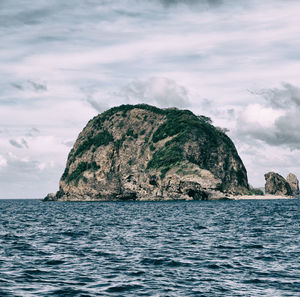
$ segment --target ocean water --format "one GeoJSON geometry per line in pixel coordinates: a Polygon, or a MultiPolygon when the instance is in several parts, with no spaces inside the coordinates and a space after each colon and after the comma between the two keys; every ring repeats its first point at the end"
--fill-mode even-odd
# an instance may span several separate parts
{"type": "Polygon", "coordinates": [[[0,200],[0,248],[0,296],[250,296],[300,296],[300,199],[290,200],[160,202],[44,202],[36,200],[0,200]]]}

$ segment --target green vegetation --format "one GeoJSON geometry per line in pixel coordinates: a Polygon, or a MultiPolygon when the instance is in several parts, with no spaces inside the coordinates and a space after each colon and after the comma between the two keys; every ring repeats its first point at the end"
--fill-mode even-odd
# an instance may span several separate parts
{"type": "Polygon", "coordinates": [[[77,149],[77,150],[70,153],[69,160],[69,164],[73,162],[74,162],[75,158],[83,155],[83,153],[90,149],[93,145],[94,147],[94,149],[102,145],[107,145],[114,140],[111,134],[106,130],[102,131],[104,132],[100,132],[96,135],[92,137],[87,138],[77,149]]]}
{"type": "MultiPolygon", "coordinates": [[[[205,151],[200,155],[202,159],[196,160],[191,157],[187,160],[206,169],[212,167],[212,163],[217,161],[212,156],[214,151],[216,151],[219,145],[221,138],[232,145],[230,139],[224,134],[211,125],[211,119],[204,116],[196,116],[190,111],[187,110],[165,109],[166,121],[160,125],[153,135],[152,140],[154,144],[168,137],[174,137],[166,143],[164,147],[155,152],[147,167],[148,169],[155,168],[161,168],[162,177],[164,177],[167,171],[178,162],[183,161],[184,160],[183,147],[189,140],[195,138],[202,139],[204,142],[205,151]]],[[[152,144],[150,144],[150,150],[152,144]]]]}
{"type": "Polygon", "coordinates": [[[176,174],[188,175],[189,174],[198,175],[199,177],[199,169],[193,164],[192,163],[188,164],[184,163],[181,163],[178,170],[177,169],[176,174]]]}
{"type": "Polygon", "coordinates": [[[250,186],[249,193],[251,195],[256,195],[263,196],[264,194],[264,193],[261,189],[257,188],[254,188],[250,186]]]}
{"type": "Polygon", "coordinates": [[[192,124],[192,126],[196,123],[200,124],[199,123],[199,121],[195,115],[194,116],[192,112],[186,110],[169,109],[165,110],[166,114],[166,121],[161,125],[158,128],[153,135],[152,141],[155,143],[167,137],[175,135],[179,133],[186,133],[190,127],[192,124]]]}
{"type": "Polygon", "coordinates": [[[64,180],[67,178],[69,171],[69,169],[70,168],[66,167],[62,176],[61,179],[64,180]]]}
{"type": "Polygon", "coordinates": [[[124,123],[125,122],[121,121],[118,126],[118,128],[121,128],[119,129],[123,128],[124,124],[124,123]]]}
{"type": "Polygon", "coordinates": [[[198,119],[208,124],[212,124],[212,122],[211,118],[208,117],[203,115],[200,115],[196,117],[198,118],[198,119]]]}
{"type": "Polygon", "coordinates": [[[92,120],[94,123],[93,122],[94,127],[99,129],[101,128],[104,121],[108,120],[115,114],[119,112],[121,112],[121,117],[125,117],[127,116],[127,112],[135,108],[137,108],[153,112],[157,114],[165,114],[165,110],[161,109],[158,108],[150,105],[144,104],[131,105],[127,104],[128,105],[123,105],[116,107],[114,107],[110,109],[99,115],[92,120]]]}
{"type": "MultiPolygon", "coordinates": [[[[194,115],[191,111],[185,110],[179,110],[175,108],[161,109],[145,104],[139,104],[135,105],[123,105],[116,107],[110,109],[93,119],[93,128],[98,129],[102,129],[103,122],[110,119],[116,113],[121,112],[121,116],[125,116],[127,112],[135,108],[146,110],[154,113],[166,116],[166,120],[155,132],[150,143],[150,149],[153,150],[154,146],[153,144],[167,137],[174,136],[173,142],[179,145],[185,143],[191,133],[200,135],[206,134],[206,139],[210,139],[209,143],[217,147],[217,139],[223,134],[211,125],[211,120],[207,117],[194,115]]],[[[77,148],[77,150],[70,153],[69,163],[72,163],[76,157],[81,156],[94,145],[94,150],[101,145],[107,145],[114,140],[110,133],[106,130],[99,133],[95,136],[87,139],[77,148]]],[[[156,153],[166,156],[168,160],[177,160],[180,152],[182,159],[182,150],[176,153],[176,157],[167,156],[167,152],[172,152],[172,142],[166,145],[171,147],[161,152],[160,150],[156,153]]],[[[133,129],[127,129],[126,136],[136,139],[138,138],[138,134],[134,133],[133,129]]],[[[122,141],[116,141],[117,150],[120,148],[124,141],[122,138],[122,141]]],[[[155,164],[157,155],[152,163],[151,160],[148,169],[155,164]]],[[[145,142],[149,142],[149,136],[145,136],[145,142]]],[[[145,132],[143,129],[142,136],[145,132]]]]}
{"type": "Polygon", "coordinates": [[[137,139],[138,138],[138,134],[135,134],[132,128],[129,128],[126,133],[126,136],[133,137],[131,138],[137,139]]]}
{"type": "Polygon", "coordinates": [[[114,144],[116,151],[119,152],[119,150],[122,146],[124,141],[125,141],[126,136],[124,135],[122,135],[122,138],[115,141],[114,144]]]}
{"type": "Polygon", "coordinates": [[[150,147],[150,151],[154,151],[155,149],[155,147],[151,142],[150,147]]]}
{"type": "MultiPolygon", "coordinates": [[[[121,116],[125,118],[130,110],[137,108],[155,113],[164,116],[166,120],[158,128],[151,138],[151,132],[146,134],[146,130],[142,130],[138,135],[132,128],[128,129],[121,139],[114,142],[117,153],[122,146],[126,146],[124,142],[126,138],[133,139],[137,139],[139,135],[145,135],[145,144],[148,143],[150,150],[155,152],[147,165],[147,169],[160,169],[163,178],[167,171],[177,163],[186,159],[190,162],[200,166],[201,168],[208,169],[215,168],[218,161],[216,158],[220,144],[225,145],[229,150],[233,150],[233,155],[235,149],[230,139],[225,135],[221,129],[217,129],[213,126],[210,118],[201,115],[196,117],[191,111],[185,110],[179,110],[175,108],[162,109],[152,106],[144,104],[136,105],[123,105],[112,108],[94,118],[89,124],[93,131],[102,130],[104,121],[112,121],[114,116],[121,116]],[[201,142],[201,151],[196,157],[190,154],[184,155],[184,144],[190,141],[194,141],[201,142]],[[157,146],[155,144],[168,137],[173,137],[162,148],[155,150],[157,146]]],[[[77,147],[76,151],[72,150],[69,156],[69,165],[77,158],[81,156],[92,147],[95,151],[100,145],[107,145],[114,140],[111,134],[106,130],[88,137],[81,145],[77,147]]],[[[150,119],[155,120],[146,115],[142,118],[150,124],[150,119]]],[[[242,171],[237,178],[241,181],[245,179],[242,171]]],[[[73,180],[77,178],[76,172],[72,172],[70,176],[73,180]]],[[[123,128],[125,119],[118,123],[119,128],[123,128]]],[[[68,173],[68,169],[66,169],[62,177],[67,179],[68,173]]],[[[77,172],[83,171],[84,167],[80,167],[77,172]]]]}
{"type": "Polygon", "coordinates": [[[161,178],[165,178],[164,177],[166,173],[172,166],[178,162],[182,161],[183,156],[183,152],[182,149],[177,143],[173,141],[168,141],[165,146],[156,152],[154,154],[151,160],[148,162],[147,169],[156,169],[161,168],[161,178]]]}
{"type": "Polygon", "coordinates": [[[95,163],[94,161],[90,163],[84,162],[80,162],[77,167],[74,171],[73,170],[69,176],[68,174],[69,170],[67,167],[62,177],[62,180],[66,180],[66,182],[69,182],[75,180],[75,184],[78,184],[78,181],[83,177],[82,175],[84,171],[92,169],[92,170],[96,170],[100,169],[100,166],[95,163]]]}
{"type": "Polygon", "coordinates": [[[131,158],[128,162],[128,166],[129,164],[130,166],[133,165],[134,162],[131,158]]]}
{"type": "MultiPolygon", "coordinates": [[[[166,120],[155,132],[153,136],[152,141],[155,143],[167,137],[169,137],[179,134],[177,135],[181,137],[175,140],[180,140],[183,144],[187,140],[189,135],[193,134],[199,136],[207,135],[211,143],[217,144],[220,137],[226,137],[222,132],[217,130],[211,123],[212,122],[210,118],[203,116],[198,116],[194,115],[191,111],[187,110],[178,110],[173,108],[164,110],[166,115],[166,120]]],[[[227,136],[228,140],[230,140],[227,136]]]]}

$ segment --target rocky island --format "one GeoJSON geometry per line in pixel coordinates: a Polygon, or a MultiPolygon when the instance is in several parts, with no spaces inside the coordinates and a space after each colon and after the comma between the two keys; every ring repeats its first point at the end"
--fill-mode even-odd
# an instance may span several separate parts
{"type": "Polygon", "coordinates": [[[48,194],[44,201],[87,201],[132,200],[167,200],[174,199],[197,200],[220,199],[230,195],[242,195],[249,192],[249,188],[246,170],[231,139],[219,128],[213,126],[209,118],[195,115],[190,110],[180,110],[175,108],[161,109],[144,104],[137,105],[122,105],[108,110],[90,120],[79,136],[69,154],[65,170],[60,180],[59,189],[56,194],[48,194]]]}
{"type": "Polygon", "coordinates": [[[273,172],[268,172],[268,173],[264,175],[266,180],[265,187],[265,192],[266,194],[283,196],[284,197],[291,197],[298,196],[299,194],[299,182],[296,175],[292,173],[289,173],[286,179],[284,177],[277,173],[273,172]]]}
{"type": "Polygon", "coordinates": [[[278,174],[279,173],[272,172],[268,172],[270,173],[265,174],[265,181],[266,179],[265,190],[266,194],[278,195],[287,196],[291,196],[293,193],[292,189],[290,185],[285,178],[278,174]]]}

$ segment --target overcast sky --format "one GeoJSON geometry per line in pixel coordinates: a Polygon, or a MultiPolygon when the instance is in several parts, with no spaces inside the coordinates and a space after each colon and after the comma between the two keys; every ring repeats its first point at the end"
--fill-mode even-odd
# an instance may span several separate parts
{"type": "Polygon", "coordinates": [[[264,186],[264,172],[275,171],[285,176],[291,171],[300,177],[300,1],[296,0],[223,0],[116,0],[112,1],[98,0],[0,0],[0,198],[42,198],[49,192],[58,191],[58,181],[64,169],[67,156],[78,134],[92,117],[110,107],[127,103],[133,104],[142,102],[163,107],[173,106],[190,109],[196,114],[210,116],[216,126],[227,128],[247,169],[250,185],[264,186]]]}

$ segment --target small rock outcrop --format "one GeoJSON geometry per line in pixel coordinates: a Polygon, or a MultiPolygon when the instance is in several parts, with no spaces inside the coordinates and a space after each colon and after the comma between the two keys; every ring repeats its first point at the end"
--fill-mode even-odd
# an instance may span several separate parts
{"type": "Polygon", "coordinates": [[[143,104],[138,105],[124,105],[113,108],[93,118],[81,132],[68,157],[66,168],[60,180],[59,190],[55,195],[51,194],[46,197],[45,201],[62,200],[92,201],[103,200],[154,200],[185,199],[195,200],[220,199],[227,195],[247,193],[249,189],[246,170],[233,143],[225,133],[212,125],[210,119],[204,116],[197,116],[187,110],[179,110],[175,108],[161,109],[143,104]]]}
{"type": "Polygon", "coordinates": [[[295,174],[291,173],[289,173],[286,179],[290,186],[293,192],[293,194],[299,194],[299,182],[295,174]]]}
{"type": "Polygon", "coordinates": [[[279,195],[286,196],[290,196],[294,193],[293,192],[289,184],[285,179],[285,178],[278,174],[279,173],[270,172],[264,175],[266,180],[265,187],[265,192],[266,194],[279,195]]]}

